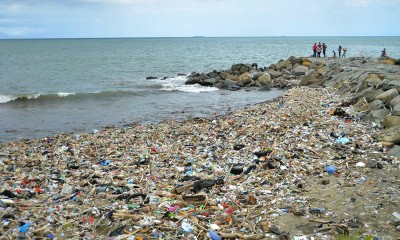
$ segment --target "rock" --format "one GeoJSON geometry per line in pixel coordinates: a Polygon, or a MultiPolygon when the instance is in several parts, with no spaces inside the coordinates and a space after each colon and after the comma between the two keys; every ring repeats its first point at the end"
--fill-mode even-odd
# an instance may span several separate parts
{"type": "Polygon", "coordinates": [[[251,75],[247,72],[244,73],[240,75],[238,80],[241,82],[250,82],[252,79],[252,75],[251,75]]]}
{"type": "Polygon", "coordinates": [[[271,83],[271,78],[269,74],[268,73],[264,73],[264,74],[260,76],[256,82],[256,85],[260,87],[262,87],[269,86],[271,83]]]}
{"type": "Polygon", "coordinates": [[[251,70],[251,66],[247,65],[242,65],[239,70],[240,73],[242,74],[247,72],[251,70]]]}
{"type": "Polygon", "coordinates": [[[239,69],[244,65],[242,64],[233,64],[231,67],[231,69],[233,72],[241,70],[239,69]]]}
{"type": "Polygon", "coordinates": [[[265,73],[263,72],[255,72],[257,73],[253,73],[252,78],[252,80],[256,80],[265,73]]]}
{"type": "Polygon", "coordinates": [[[391,58],[387,57],[387,58],[380,60],[380,63],[392,65],[394,65],[396,61],[396,59],[391,58]]]}
{"type": "Polygon", "coordinates": [[[396,97],[391,101],[390,102],[390,107],[393,108],[398,104],[400,104],[400,95],[396,97]]]}
{"type": "Polygon", "coordinates": [[[276,68],[280,70],[285,69],[290,65],[291,65],[290,61],[285,60],[281,60],[276,64],[276,68]]]}
{"type": "Polygon", "coordinates": [[[378,109],[380,110],[375,110],[370,112],[368,115],[367,119],[378,124],[380,124],[386,116],[390,114],[390,111],[387,109],[378,109]]]}
{"type": "Polygon", "coordinates": [[[229,80],[227,79],[234,81],[239,81],[239,76],[235,75],[233,75],[229,74],[226,78],[225,80],[229,80]]]}
{"type": "Polygon", "coordinates": [[[371,102],[375,100],[378,95],[384,92],[382,89],[378,89],[374,91],[373,90],[371,91],[367,91],[367,92],[364,96],[367,101],[367,102],[371,102]]]}
{"type": "Polygon", "coordinates": [[[282,72],[281,72],[274,70],[271,69],[267,70],[267,72],[270,76],[272,79],[279,77],[283,75],[282,72]]]}
{"type": "Polygon", "coordinates": [[[210,86],[216,83],[216,79],[214,78],[208,78],[210,79],[206,79],[204,80],[202,85],[210,86]]]}
{"type": "Polygon", "coordinates": [[[400,158],[400,147],[399,145],[395,145],[395,146],[391,148],[388,152],[389,155],[394,156],[398,158],[400,158]]]}
{"type": "Polygon", "coordinates": [[[396,90],[400,91],[400,79],[394,79],[396,80],[391,80],[385,81],[385,82],[380,85],[382,85],[382,89],[386,90],[393,89],[398,89],[396,90]]]}
{"type": "Polygon", "coordinates": [[[227,80],[224,80],[223,85],[227,88],[234,87],[232,86],[237,86],[237,82],[229,79],[225,79],[227,80]]]}
{"type": "Polygon", "coordinates": [[[158,78],[154,76],[153,76],[149,76],[145,78],[148,80],[153,80],[158,78]]]}
{"type": "Polygon", "coordinates": [[[377,166],[377,161],[375,160],[368,160],[367,162],[367,166],[370,168],[376,168],[377,166]]]}
{"type": "Polygon", "coordinates": [[[327,66],[321,65],[317,68],[317,72],[322,75],[324,75],[328,72],[329,68],[327,66]]]}
{"type": "Polygon", "coordinates": [[[400,116],[395,116],[389,115],[391,116],[386,116],[383,121],[382,124],[384,128],[389,128],[396,125],[400,125],[400,116]]]}
{"type": "Polygon", "coordinates": [[[303,59],[301,64],[306,67],[308,68],[312,63],[312,62],[307,59],[303,59]]]}
{"type": "Polygon", "coordinates": [[[378,136],[378,140],[382,142],[391,142],[396,144],[400,143],[400,125],[396,125],[386,129],[382,130],[378,136]]]}
{"type": "Polygon", "coordinates": [[[219,75],[220,78],[224,80],[228,78],[227,77],[230,75],[228,73],[224,72],[220,72],[219,75]]]}
{"type": "Polygon", "coordinates": [[[304,75],[309,71],[309,68],[305,66],[301,65],[300,66],[294,67],[292,71],[292,72],[295,76],[299,76],[304,75]]]}
{"type": "Polygon", "coordinates": [[[384,102],[385,103],[389,102],[399,95],[399,94],[397,90],[398,89],[391,89],[389,90],[388,90],[380,94],[375,97],[376,100],[380,100],[384,102]]]}
{"type": "Polygon", "coordinates": [[[392,114],[396,116],[400,116],[400,103],[396,105],[395,105],[392,110],[392,114]]]}
{"type": "Polygon", "coordinates": [[[312,84],[321,82],[319,78],[320,76],[320,74],[315,70],[311,70],[311,71],[306,74],[308,75],[305,75],[301,78],[300,85],[304,86],[308,86],[312,84]]]}
{"type": "Polygon", "coordinates": [[[367,109],[364,110],[373,111],[378,110],[384,107],[384,105],[382,101],[380,100],[375,100],[371,102],[367,105],[367,109]]]}
{"type": "Polygon", "coordinates": [[[200,77],[189,77],[188,80],[186,80],[185,84],[187,85],[200,84],[201,82],[201,81],[200,77]]]}

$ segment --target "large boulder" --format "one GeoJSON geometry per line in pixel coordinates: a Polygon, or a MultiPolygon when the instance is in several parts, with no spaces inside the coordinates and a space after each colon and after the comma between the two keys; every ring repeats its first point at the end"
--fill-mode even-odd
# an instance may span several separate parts
{"type": "Polygon", "coordinates": [[[382,89],[378,89],[371,91],[367,91],[365,95],[364,96],[367,101],[367,102],[371,102],[375,100],[378,95],[384,92],[382,89]]]}
{"type": "Polygon", "coordinates": [[[393,108],[398,104],[400,104],[400,95],[396,97],[391,101],[390,102],[390,107],[393,108]]]}
{"type": "Polygon", "coordinates": [[[310,70],[307,74],[302,77],[300,82],[299,84],[303,86],[308,86],[312,84],[320,82],[320,78],[319,80],[320,74],[315,70],[310,70]]]}
{"type": "Polygon", "coordinates": [[[256,80],[266,72],[260,72],[262,71],[253,73],[252,78],[252,80],[256,80]]]}
{"type": "Polygon", "coordinates": [[[295,76],[299,76],[304,75],[309,71],[309,68],[305,66],[301,65],[294,67],[292,71],[292,72],[295,76]]]}
{"type": "Polygon", "coordinates": [[[239,76],[237,75],[233,75],[229,74],[226,78],[225,80],[239,81],[239,76]]]}
{"type": "Polygon", "coordinates": [[[400,116],[400,103],[396,105],[395,105],[392,110],[392,114],[396,116],[400,116]]]}
{"type": "Polygon", "coordinates": [[[371,111],[370,112],[367,116],[367,119],[378,124],[380,124],[384,118],[390,114],[390,111],[387,109],[380,109],[371,111]]]}
{"type": "Polygon", "coordinates": [[[268,69],[267,72],[269,74],[272,79],[279,77],[283,75],[282,72],[271,69],[268,69]]]}
{"type": "Polygon", "coordinates": [[[385,81],[382,85],[382,88],[385,90],[394,89],[398,89],[396,90],[400,91],[400,79],[396,79],[394,80],[389,80],[385,81]]]}
{"type": "Polygon", "coordinates": [[[241,70],[239,69],[244,65],[240,63],[241,64],[234,64],[231,66],[231,70],[234,72],[241,70]]]}
{"type": "Polygon", "coordinates": [[[310,67],[310,66],[312,63],[309,59],[305,58],[303,59],[302,60],[301,66],[302,65],[306,67],[310,67]]]}
{"type": "Polygon", "coordinates": [[[388,90],[380,94],[375,97],[376,100],[380,100],[384,102],[385,103],[389,102],[400,94],[398,93],[397,89],[391,89],[389,90],[388,90]]]}
{"type": "Polygon", "coordinates": [[[259,77],[256,82],[256,85],[260,87],[262,87],[269,86],[271,83],[271,78],[269,74],[267,73],[265,73],[259,77]]]}
{"type": "Polygon", "coordinates": [[[230,75],[226,72],[220,72],[219,75],[220,78],[224,80],[228,78],[227,77],[230,75]]]}
{"type": "Polygon", "coordinates": [[[228,88],[237,87],[235,86],[239,87],[238,86],[236,81],[232,81],[232,80],[227,79],[223,81],[223,87],[228,88]]]}
{"type": "Polygon", "coordinates": [[[242,65],[239,70],[240,74],[242,74],[250,71],[251,70],[251,66],[249,65],[242,65]]]}
{"type": "Polygon", "coordinates": [[[382,124],[384,128],[389,128],[396,125],[400,125],[400,116],[396,116],[388,115],[390,116],[386,116],[383,121],[382,124]]]}
{"type": "Polygon", "coordinates": [[[378,110],[383,108],[384,106],[383,102],[380,100],[375,100],[373,101],[369,103],[368,102],[367,109],[365,110],[372,111],[378,110]]]}
{"type": "Polygon", "coordinates": [[[329,70],[329,68],[327,66],[323,65],[319,65],[316,70],[317,70],[318,73],[322,75],[325,75],[329,70]]]}
{"type": "Polygon", "coordinates": [[[207,86],[211,86],[216,83],[216,79],[214,78],[211,78],[203,80],[203,84],[201,85],[207,86]]]}
{"type": "Polygon", "coordinates": [[[189,77],[188,80],[186,80],[185,84],[187,85],[200,84],[202,81],[203,80],[199,77],[189,77]]]}
{"type": "Polygon", "coordinates": [[[400,143],[400,125],[396,125],[386,129],[382,130],[378,136],[378,140],[381,142],[391,142],[395,144],[396,144],[400,143]]]}
{"type": "Polygon", "coordinates": [[[393,146],[388,152],[388,155],[393,156],[399,158],[400,158],[400,146],[398,145],[393,146]]]}

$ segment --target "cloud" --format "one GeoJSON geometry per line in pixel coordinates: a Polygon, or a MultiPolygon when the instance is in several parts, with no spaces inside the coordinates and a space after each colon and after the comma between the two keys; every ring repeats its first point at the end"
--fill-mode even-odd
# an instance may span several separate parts
{"type": "Polygon", "coordinates": [[[42,33],[46,31],[45,29],[39,28],[21,27],[0,27],[0,34],[3,34],[12,37],[21,37],[33,34],[42,33]]]}

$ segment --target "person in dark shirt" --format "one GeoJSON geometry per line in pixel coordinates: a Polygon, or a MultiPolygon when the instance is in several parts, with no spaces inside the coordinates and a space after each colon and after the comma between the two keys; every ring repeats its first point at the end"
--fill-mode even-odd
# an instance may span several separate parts
{"type": "Polygon", "coordinates": [[[326,57],[326,52],[327,46],[324,42],[322,45],[322,46],[324,58],[326,57]]]}

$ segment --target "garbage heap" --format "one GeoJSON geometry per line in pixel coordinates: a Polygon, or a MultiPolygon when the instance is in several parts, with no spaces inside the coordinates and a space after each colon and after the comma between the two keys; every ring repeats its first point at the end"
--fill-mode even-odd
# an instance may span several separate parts
{"type": "Polygon", "coordinates": [[[400,216],[399,159],[388,155],[386,146],[376,140],[381,130],[376,124],[360,120],[360,116],[349,107],[338,107],[345,101],[329,88],[294,87],[277,99],[221,116],[190,119],[180,122],[167,121],[153,125],[132,124],[123,128],[104,128],[95,133],[64,134],[38,139],[7,143],[0,145],[0,167],[1,175],[0,204],[1,210],[0,239],[269,239],[334,239],[343,234],[365,239],[397,239],[400,235],[400,216]]]}

